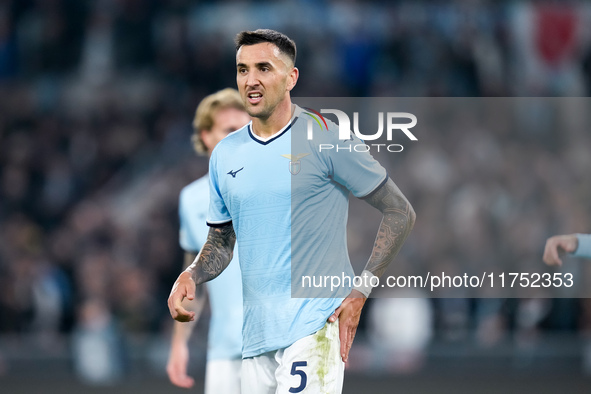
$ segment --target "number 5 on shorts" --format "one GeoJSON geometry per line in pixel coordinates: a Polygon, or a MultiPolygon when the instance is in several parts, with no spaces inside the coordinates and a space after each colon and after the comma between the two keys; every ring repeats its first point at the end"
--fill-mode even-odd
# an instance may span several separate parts
{"type": "Polygon", "coordinates": [[[299,393],[305,389],[307,382],[307,377],[306,373],[302,370],[295,369],[299,367],[303,367],[307,366],[307,362],[305,361],[299,361],[297,362],[293,362],[290,374],[294,376],[296,375],[300,375],[301,380],[299,386],[290,388],[289,391],[291,393],[299,393]]]}

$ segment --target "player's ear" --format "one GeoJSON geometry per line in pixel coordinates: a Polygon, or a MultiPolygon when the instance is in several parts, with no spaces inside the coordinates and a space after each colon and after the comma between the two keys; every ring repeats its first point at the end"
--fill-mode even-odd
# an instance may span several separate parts
{"type": "Polygon", "coordinates": [[[290,71],[288,76],[287,87],[287,91],[291,91],[295,86],[297,82],[299,75],[299,70],[295,67],[293,67],[290,71]]]}
{"type": "Polygon", "coordinates": [[[213,145],[212,136],[211,130],[200,130],[199,134],[200,138],[207,149],[210,153],[212,151],[214,146],[211,145],[213,145]]]}

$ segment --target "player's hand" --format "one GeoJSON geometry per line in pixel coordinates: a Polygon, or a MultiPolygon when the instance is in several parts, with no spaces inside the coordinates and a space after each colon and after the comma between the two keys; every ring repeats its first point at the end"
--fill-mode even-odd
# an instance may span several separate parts
{"type": "Polygon", "coordinates": [[[341,347],[340,351],[343,362],[347,362],[348,360],[349,352],[353,342],[359,322],[362,309],[365,303],[366,298],[363,294],[356,290],[352,290],[350,294],[329,318],[328,321],[333,324],[338,318],[339,322],[339,332],[341,347]]]}
{"type": "Polygon", "coordinates": [[[184,272],[180,274],[174,284],[168,299],[168,306],[172,318],[180,322],[187,322],[195,320],[195,312],[186,310],[182,305],[182,301],[186,298],[192,301],[195,297],[196,286],[189,272],[184,271],[184,272]]]}
{"type": "Polygon", "coordinates": [[[544,262],[549,265],[556,265],[561,266],[562,262],[560,255],[565,252],[570,253],[576,251],[578,244],[578,240],[575,234],[568,235],[560,235],[554,236],[549,238],[546,242],[543,258],[544,262]]]}
{"type": "Polygon", "coordinates": [[[182,388],[192,388],[194,384],[194,379],[187,375],[187,367],[189,359],[189,350],[187,344],[174,344],[172,345],[166,369],[168,376],[172,384],[182,388]]]}

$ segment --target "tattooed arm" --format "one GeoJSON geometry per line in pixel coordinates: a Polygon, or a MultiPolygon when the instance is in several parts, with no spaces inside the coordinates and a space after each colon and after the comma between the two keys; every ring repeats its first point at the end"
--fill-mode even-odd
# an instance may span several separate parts
{"type": "Polygon", "coordinates": [[[199,256],[186,270],[191,276],[196,285],[204,283],[217,277],[229,264],[232,258],[234,246],[236,239],[232,224],[230,223],[221,227],[214,227],[210,228],[206,242],[203,247],[199,256]]]}
{"type": "Polygon", "coordinates": [[[415,213],[411,205],[391,179],[389,179],[384,185],[369,197],[365,200],[371,205],[382,212],[383,217],[374,245],[370,259],[366,265],[365,270],[380,278],[400,250],[411,230],[415,221],[415,213]]]}
{"type": "Polygon", "coordinates": [[[182,322],[194,321],[195,317],[195,312],[186,310],[182,305],[183,299],[193,300],[195,297],[196,286],[215,278],[227,267],[232,258],[233,250],[236,239],[232,224],[230,223],[221,227],[212,227],[209,231],[207,239],[199,255],[187,269],[179,275],[173,286],[171,293],[168,299],[168,306],[172,317],[176,320],[182,322]]]}
{"type": "MultiPolygon", "coordinates": [[[[388,179],[386,183],[365,199],[367,202],[382,212],[383,216],[374,245],[371,256],[365,268],[377,277],[381,276],[398,253],[415,222],[415,212],[410,204],[392,180],[388,179]]],[[[361,292],[354,290],[350,294],[329,318],[329,322],[335,322],[339,319],[339,330],[341,346],[341,355],[343,362],[347,361],[350,349],[355,336],[360,317],[366,298],[361,292]]]]}

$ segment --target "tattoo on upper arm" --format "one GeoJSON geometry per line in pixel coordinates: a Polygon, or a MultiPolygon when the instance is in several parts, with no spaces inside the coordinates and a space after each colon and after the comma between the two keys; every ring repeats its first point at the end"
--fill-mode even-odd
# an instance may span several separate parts
{"type": "Polygon", "coordinates": [[[236,238],[232,223],[219,227],[214,227],[210,228],[206,242],[203,247],[198,258],[194,261],[188,269],[191,274],[193,279],[197,285],[208,281],[218,276],[228,265],[232,258],[233,250],[236,238]]]}
{"type": "Polygon", "coordinates": [[[387,179],[389,180],[366,200],[370,204],[381,211],[384,215],[378,231],[370,259],[367,264],[365,269],[380,277],[385,271],[388,266],[398,253],[411,230],[415,221],[415,214],[411,205],[391,179],[387,179]]]}

